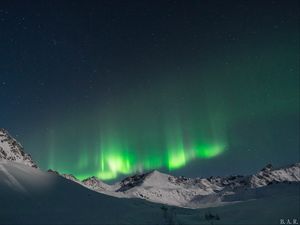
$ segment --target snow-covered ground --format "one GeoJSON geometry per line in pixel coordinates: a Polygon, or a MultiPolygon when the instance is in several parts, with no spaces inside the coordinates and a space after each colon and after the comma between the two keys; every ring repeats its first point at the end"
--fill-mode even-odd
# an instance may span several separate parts
{"type": "Polygon", "coordinates": [[[109,185],[95,177],[91,177],[85,180],[81,181],[72,175],[61,175],[54,171],[44,172],[38,168],[29,155],[25,153],[22,146],[4,130],[0,128],[0,224],[279,224],[300,223],[300,163],[281,168],[274,169],[270,164],[256,174],[248,176],[239,175],[224,177],[196,178],[176,177],[155,171],[128,177],[113,185],[109,185]]]}
{"type": "Polygon", "coordinates": [[[80,185],[53,173],[48,173],[19,163],[2,160],[0,163],[0,224],[98,224],[163,224],[165,220],[162,209],[157,205],[142,200],[134,199],[121,199],[101,194],[90,190],[80,185]]]}
{"type": "MultiPolygon", "coordinates": [[[[94,177],[88,178],[81,182],[71,175],[61,175],[64,177],[80,184],[92,190],[109,195],[122,198],[140,198],[148,201],[181,207],[192,208],[204,208],[223,205],[230,204],[245,198],[250,199],[249,193],[259,192],[260,188],[281,183],[287,183],[300,182],[300,162],[286,167],[275,169],[268,165],[256,174],[248,176],[237,175],[235,176],[222,177],[198,178],[194,179],[183,177],[176,177],[156,171],[132,176],[128,177],[113,185],[109,185],[94,177]]],[[[252,196],[252,198],[257,198],[257,196],[252,196]]]]}
{"type": "MultiPolygon", "coordinates": [[[[299,219],[299,204],[300,188],[299,183],[270,185],[257,189],[250,189],[237,198],[243,202],[218,207],[197,209],[188,209],[161,205],[134,198],[118,198],[106,195],[90,190],[75,182],[66,179],[54,173],[44,172],[38,169],[27,166],[20,163],[0,160],[0,224],[212,224],[256,224],[279,224],[280,219],[299,219]]],[[[238,199],[227,199],[230,201],[238,199]]]]}

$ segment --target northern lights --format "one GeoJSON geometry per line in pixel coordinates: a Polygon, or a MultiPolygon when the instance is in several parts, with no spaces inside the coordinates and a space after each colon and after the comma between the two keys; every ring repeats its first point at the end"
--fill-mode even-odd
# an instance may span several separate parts
{"type": "MultiPolygon", "coordinates": [[[[127,175],[139,172],[156,169],[165,169],[172,171],[183,167],[193,160],[198,159],[207,159],[215,157],[223,153],[226,149],[226,141],[222,136],[214,137],[210,136],[209,132],[203,131],[202,135],[200,127],[206,127],[202,123],[198,128],[196,124],[188,129],[181,126],[179,120],[172,118],[163,118],[160,123],[158,118],[154,119],[157,123],[149,123],[146,118],[142,118],[144,122],[137,121],[133,117],[132,121],[127,118],[129,120],[115,125],[110,124],[108,125],[100,124],[97,131],[84,131],[83,134],[79,134],[72,129],[61,130],[56,134],[49,138],[51,148],[47,167],[55,169],[62,172],[71,173],[81,179],[94,175],[104,180],[114,179],[121,175],[127,175]],[[67,164],[57,159],[62,156],[69,158],[67,164]],[[71,138],[79,135],[81,138],[77,140],[71,138]],[[148,130],[140,129],[147,125],[148,130]],[[67,139],[64,134],[70,135],[67,139]],[[60,150],[62,145],[65,150],[60,150]],[[66,149],[67,155],[63,154],[66,149]],[[95,136],[98,132],[99,136],[95,136]],[[88,134],[92,136],[85,136],[88,134]]],[[[84,126],[89,125],[89,129],[94,129],[95,125],[85,120],[84,126]]],[[[77,127],[76,122],[69,122],[77,127]]],[[[65,123],[62,127],[69,127],[65,123]]],[[[118,111],[124,113],[120,108],[118,111]]],[[[75,130],[82,130],[82,127],[75,130]]],[[[114,118],[118,117],[114,114],[114,118]]]]}
{"type": "Polygon", "coordinates": [[[156,169],[179,175],[192,176],[219,175],[233,173],[252,173],[268,163],[282,165],[299,161],[299,10],[298,1],[131,1],[126,3],[116,0],[110,1],[31,2],[9,1],[2,3],[0,9],[0,89],[1,105],[0,124],[22,143],[42,169],[53,169],[63,173],[70,173],[81,179],[92,176],[111,181],[134,173],[156,169]]]}
{"type": "MultiPolygon", "coordinates": [[[[215,157],[222,153],[224,151],[224,147],[219,145],[204,145],[197,148],[187,149],[182,143],[179,145],[173,145],[165,150],[166,149],[159,149],[156,154],[155,151],[144,149],[145,152],[149,152],[144,157],[140,157],[140,149],[136,150],[129,150],[125,147],[123,148],[119,146],[117,147],[113,144],[99,149],[99,153],[94,153],[92,160],[87,156],[87,152],[91,153],[92,149],[80,151],[79,155],[78,165],[76,168],[75,174],[78,178],[83,179],[89,177],[93,174],[98,177],[104,180],[117,178],[121,174],[126,175],[147,170],[158,169],[165,167],[171,171],[185,166],[190,160],[198,158],[205,159],[215,157]],[[94,169],[89,170],[91,167],[94,169]],[[95,165],[91,166],[91,164],[95,165]]],[[[61,167],[52,162],[51,162],[48,168],[55,168],[60,171],[64,172],[68,172],[69,170],[63,166],[61,167]]]]}

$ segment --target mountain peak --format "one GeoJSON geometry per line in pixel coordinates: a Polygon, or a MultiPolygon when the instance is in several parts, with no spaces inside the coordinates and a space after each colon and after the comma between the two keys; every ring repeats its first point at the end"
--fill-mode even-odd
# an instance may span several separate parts
{"type": "Polygon", "coordinates": [[[117,191],[119,192],[123,192],[138,186],[153,186],[153,185],[158,187],[162,185],[163,183],[167,183],[169,179],[171,176],[167,174],[162,173],[156,170],[152,170],[152,171],[140,174],[136,174],[132,176],[130,176],[124,179],[119,183],[120,187],[117,191]]]}
{"type": "Polygon", "coordinates": [[[261,171],[269,171],[273,170],[273,165],[269,163],[270,164],[267,164],[263,169],[262,167],[261,171]]]}
{"type": "Polygon", "coordinates": [[[110,185],[109,185],[105,183],[101,180],[98,178],[94,176],[87,178],[83,180],[82,181],[83,184],[88,187],[91,188],[91,189],[99,192],[100,191],[104,191],[109,190],[111,189],[110,185]]]}
{"type": "Polygon", "coordinates": [[[81,181],[84,183],[89,181],[98,182],[102,182],[100,179],[94,176],[92,176],[87,178],[81,181]]]}
{"type": "Polygon", "coordinates": [[[290,182],[296,181],[300,182],[300,163],[295,163],[295,164],[288,166],[276,169],[273,168],[271,164],[269,164],[256,174],[250,176],[250,181],[251,187],[261,187],[275,183],[290,182]]]}
{"type": "MultiPolygon", "coordinates": [[[[126,198],[139,198],[154,202],[177,206],[181,206],[195,208],[222,203],[226,203],[228,199],[239,198],[239,194],[245,191],[256,192],[256,189],[279,183],[283,183],[287,184],[296,182],[300,182],[300,162],[292,165],[280,168],[274,168],[270,165],[265,166],[265,168],[253,175],[233,175],[225,177],[196,178],[178,177],[163,173],[156,170],[130,176],[115,184],[111,185],[105,183],[94,176],[88,178],[82,181],[74,180],[78,183],[92,190],[112,196],[126,198]]],[[[74,181],[72,176],[61,175],[66,178],[74,181]]]]}
{"type": "Polygon", "coordinates": [[[23,146],[12,137],[5,129],[1,128],[0,129],[0,159],[2,159],[12,161],[19,162],[32,167],[37,168],[37,166],[35,162],[34,163],[30,155],[24,152],[23,146]]]}
{"type": "Polygon", "coordinates": [[[152,173],[151,172],[147,172],[149,173],[136,174],[132,176],[127,177],[120,182],[120,188],[116,191],[121,191],[119,192],[125,191],[141,184],[148,175],[152,173]]]}
{"type": "Polygon", "coordinates": [[[167,175],[157,170],[153,170],[147,174],[149,175],[147,176],[162,176],[167,175]]]}

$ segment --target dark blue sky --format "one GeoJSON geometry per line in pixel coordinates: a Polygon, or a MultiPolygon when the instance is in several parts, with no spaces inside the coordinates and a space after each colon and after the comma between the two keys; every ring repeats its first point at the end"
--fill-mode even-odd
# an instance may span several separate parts
{"type": "Polygon", "coordinates": [[[299,1],[281,1],[0,1],[0,96],[1,102],[0,125],[8,130],[22,142],[26,149],[43,168],[51,167],[81,175],[94,173],[99,170],[99,163],[92,164],[90,160],[103,152],[109,152],[123,157],[124,144],[133,151],[128,153],[133,157],[131,172],[145,168],[145,162],[154,147],[157,152],[155,156],[157,169],[170,169],[170,159],[166,151],[181,155],[166,145],[184,146],[184,163],[174,172],[189,175],[226,173],[238,171],[245,172],[259,168],[265,163],[285,164],[299,160],[299,1]],[[221,155],[207,159],[198,159],[190,148],[194,145],[218,143],[225,146],[221,155]],[[82,167],[83,160],[88,166],[82,167]]]}

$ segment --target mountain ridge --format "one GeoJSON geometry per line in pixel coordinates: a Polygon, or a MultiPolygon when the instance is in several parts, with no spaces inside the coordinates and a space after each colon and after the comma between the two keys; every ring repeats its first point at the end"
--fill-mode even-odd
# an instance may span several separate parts
{"type": "MultiPolygon", "coordinates": [[[[178,177],[164,173],[155,170],[144,173],[136,174],[127,177],[116,183],[111,185],[107,184],[98,178],[94,176],[85,179],[81,181],[71,174],[60,174],[59,172],[49,169],[48,172],[53,173],[87,188],[93,191],[120,198],[138,198],[157,203],[181,207],[192,208],[197,208],[214,206],[232,203],[239,201],[241,197],[241,193],[245,193],[246,199],[248,200],[256,196],[254,192],[263,190],[266,186],[282,183],[300,183],[300,162],[288,166],[277,168],[273,168],[272,164],[268,164],[255,174],[249,175],[233,175],[221,177],[219,176],[213,176],[205,178],[189,178],[182,176],[178,177]]],[[[24,164],[31,167],[37,168],[36,163],[32,159],[30,155],[24,152],[22,145],[15,140],[6,130],[0,128],[0,160],[6,160],[24,164]]]]}
{"type": "MultiPolygon", "coordinates": [[[[107,184],[95,177],[88,178],[78,183],[97,192],[117,197],[130,198],[141,198],[153,202],[182,207],[193,208],[200,208],[208,205],[211,206],[232,203],[234,201],[226,202],[226,199],[235,199],[235,195],[240,194],[240,192],[252,192],[260,188],[275,184],[284,183],[296,183],[300,182],[300,163],[295,163],[287,166],[274,169],[271,164],[266,165],[263,169],[252,175],[232,175],[223,177],[193,178],[189,178],[181,176],[178,177],[163,173],[156,170],[140,174],[136,174],[125,178],[119,182],[112,185],[107,184]]],[[[68,176],[62,174],[62,176],[69,180],[68,176]]]]}
{"type": "Polygon", "coordinates": [[[9,132],[2,128],[0,128],[0,159],[2,159],[12,161],[19,162],[32,167],[36,168],[38,167],[36,163],[32,159],[30,154],[25,153],[23,146],[15,139],[9,134],[9,132]]]}
{"type": "Polygon", "coordinates": [[[98,193],[87,188],[77,183],[60,176],[54,172],[45,172],[39,169],[33,168],[22,163],[12,161],[4,160],[0,162],[0,196],[1,202],[0,219],[0,224],[102,224],[159,224],[163,225],[170,224],[261,224],[278,224],[281,218],[299,218],[299,183],[271,185],[255,189],[235,195],[233,199],[226,199],[236,204],[229,204],[225,205],[221,202],[217,202],[213,205],[207,201],[218,196],[213,195],[202,198],[193,199],[189,206],[199,206],[199,200],[204,207],[188,207],[194,209],[187,209],[187,207],[176,207],[148,202],[144,200],[135,198],[117,198],[98,193]],[[218,220],[208,220],[208,218],[218,218],[218,220]],[[250,196],[254,201],[248,201],[250,196]]]}

